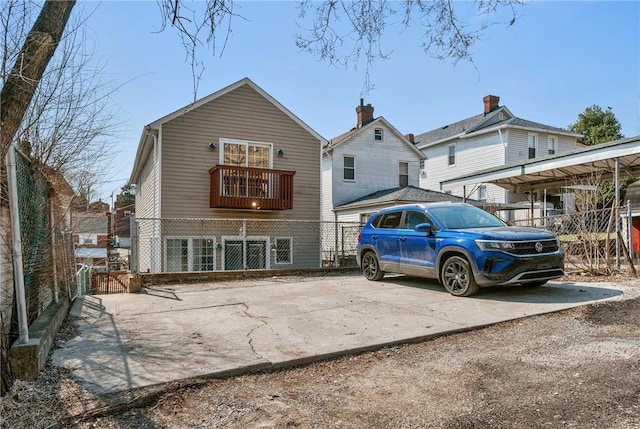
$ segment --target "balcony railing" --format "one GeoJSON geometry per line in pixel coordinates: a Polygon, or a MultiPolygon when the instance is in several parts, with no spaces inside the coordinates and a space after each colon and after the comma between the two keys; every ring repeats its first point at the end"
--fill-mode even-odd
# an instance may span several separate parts
{"type": "Polygon", "coordinates": [[[217,165],[209,170],[210,176],[210,208],[252,209],[275,210],[293,209],[293,178],[295,171],[276,170],[225,165],[217,165]]]}

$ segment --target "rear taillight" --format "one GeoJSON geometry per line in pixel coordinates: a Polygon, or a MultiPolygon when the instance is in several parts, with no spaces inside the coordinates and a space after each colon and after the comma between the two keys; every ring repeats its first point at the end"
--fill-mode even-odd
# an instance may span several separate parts
{"type": "Polygon", "coordinates": [[[357,241],[360,242],[361,240],[361,233],[358,233],[357,241]]]}

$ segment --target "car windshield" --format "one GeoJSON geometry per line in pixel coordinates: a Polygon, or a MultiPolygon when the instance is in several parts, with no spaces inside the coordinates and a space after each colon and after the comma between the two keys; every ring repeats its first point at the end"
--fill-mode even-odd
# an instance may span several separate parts
{"type": "Polygon", "coordinates": [[[436,207],[429,209],[429,213],[433,215],[445,228],[450,229],[482,228],[495,227],[501,227],[506,225],[504,222],[495,216],[483,210],[473,206],[467,206],[454,205],[448,206],[436,207]]]}

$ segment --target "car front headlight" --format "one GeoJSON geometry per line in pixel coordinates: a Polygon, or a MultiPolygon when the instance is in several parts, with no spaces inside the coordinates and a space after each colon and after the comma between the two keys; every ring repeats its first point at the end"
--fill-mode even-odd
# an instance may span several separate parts
{"type": "Polygon", "coordinates": [[[484,251],[487,250],[510,251],[514,250],[514,246],[513,242],[507,241],[483,240],[476,240],[475,242],[479,249],[484,251]]]}

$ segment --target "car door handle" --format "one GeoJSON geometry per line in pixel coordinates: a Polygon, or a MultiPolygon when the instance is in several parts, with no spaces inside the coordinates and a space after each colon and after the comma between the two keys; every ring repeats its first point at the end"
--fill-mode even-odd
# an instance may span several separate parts
{"type": "Polygon", "coordinates": [[[378,238],[378,236],[377,235],[373,235],[372,238],[372,239],[377,240],[378,238]]]}
{"type": "Polygon", "coordinates": [[[403,242],[406,241],[406,237],[399,237],[399,240],[403,242]]]}

